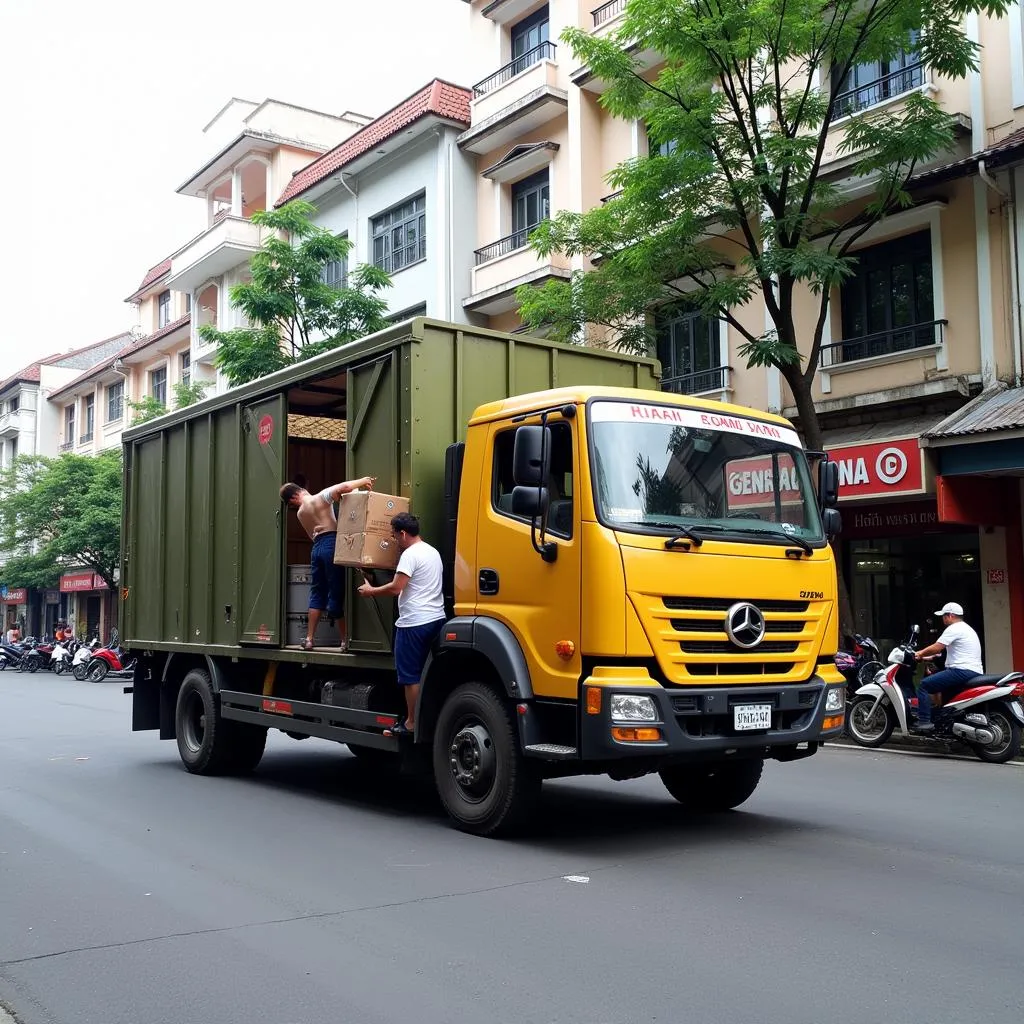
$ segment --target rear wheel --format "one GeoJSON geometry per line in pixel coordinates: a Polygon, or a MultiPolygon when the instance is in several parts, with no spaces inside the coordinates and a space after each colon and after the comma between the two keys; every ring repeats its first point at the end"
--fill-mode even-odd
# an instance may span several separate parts
{"type": "Polygon", "coordinates": [[[494,692],[480,683],[470,682],[457,687],[444,703],[436,726],[433,743],[433,767],[438,793],[448,813],[459,829],[476,835],[489,836],[510,832],[524,824],[535,807],[540,796],[541,778],[520,750],[515,724],[502,702],[494,692]]]}
{"type": "Polygon", "coordinates": [[[29,655],[25,660],[25,670],[32,674],[38,671],[40,664],[40,659],[36,656],[29,655]]]}
{"type": "Polygon", "coordinates": [[[242,774],[250,772],[257,766],[264,753],[267,733],[266,728],[222,719],[209,675],[205,670],[192,669],[186,675],[179,690],[175,712],[176,737],[180,758],[190,773],[208,775],[233,773],[242,774]]]}
{"type": "Polygon", "coordinates": [[[972,744],[975,753],[982,760],[989,763],[1005,763],[1012,759],[1019,753],[1021,745],[1021,727],[1007,708],[995,705],[986,712],[990,728],[997,733],[996,741],[989,745],[972,744]]]}
{"type": "Polygon", "coordinates": [[[661,780],[671,795],[690,810],[701,812],[719,812],[733,809],[747,800],[754,792],[761,778],[764,763],[761,759],[687,765],[679,765],[663,769],[659,773],[661,780]]]}
{"type": "Polygon", "coordinates": [[[82,662],[73,666],[73,674],[76,680],[81,681],[85,681],[88,667],[87,663],[82,662]]]}
{"type": "Polygon", "coordinates": [[[874,696],[864,696],[857,699],[851,704],[847,718],[847,727],[850,737],[859,745],[870,748],[880,747],[890,738],[895,726],[895,719],[893,711],[887,703],[877,702],[874,696]]]}

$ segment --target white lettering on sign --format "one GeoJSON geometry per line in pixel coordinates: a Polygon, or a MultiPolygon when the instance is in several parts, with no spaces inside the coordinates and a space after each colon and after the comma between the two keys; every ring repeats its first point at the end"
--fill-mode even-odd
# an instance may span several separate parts
{"type": "MultiPolygon", "coordinates": [[[[773,469],[769,466],[763,469],[749,470],[729,473],[729,492],[736,496],[745,495],[772,494],[776,491],[773,469]]],[[[799,487],[794,468],[779,467],[779,492],[797,492],[799,487]]]]}
{"type": "Polygon", "coordinates": [[[891,447],[883,450],[876,459],[876,474],[882,482],[890,485],[898,483],[906,474],[908,467],[908,459],[904,452],[898,448],[891,447]]]}
{"type": "Polygon", "coordinates": [[[666,405],[620,402],[601,401],[591,404],[591,417],[593,422],[653,422],[675,424],[686,427],[727,432],[768,439],[797,448],[802,447],[795,431],[790,427],[734,415],[666,405]]]}
{"type": "Polygon", "coordinates": [[[840,487],[869,483],[869,478],[865,461],[863,457],[854,459],[846,459],[838,461],[840,487]]]}

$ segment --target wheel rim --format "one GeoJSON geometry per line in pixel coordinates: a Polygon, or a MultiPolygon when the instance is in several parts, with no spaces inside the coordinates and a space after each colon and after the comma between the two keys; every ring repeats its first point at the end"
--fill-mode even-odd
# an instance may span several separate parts
{"type": "Polygon", "coordinates": [[[993,743],[982,747],[987,752],[997,756],[1004,753],[1012,741],[1013,731],[1008,716],[1001,711],[988,711],[989,727],[999,734],[993,743]]]}
{"type": "Polygon", "coordinates": [[[95,666],[90,670],[88,670],[88,678],[92,681],[100,681],[106,676],[106,667],[101,664],[95,666]]]}
{"type": "Polygon", "coordinates": [[[885,710],[881,704],[873,706],[871,702],[864,700],[856,703],[851,710],[849,722],[851,731],[858,737],[867,741],[875,741],[883,734],[887,724],[887,716],[885,710]]]}
{"type": "Polygon", "coordinates": [[[183,717],[183,738],[190,751],[197,752],[201,749],[206,729],[206,719],[205,708],[201,696],[195,692],[191,692],[186,699],[183,717]]]}
{"type": "Polygon", "coordinates": [[[462,796],[472,802],[478,802],[486,797],[493,785],[496,773],[496,759],[493,741],[486,727],[478,721],[464,723],[454,734],[449,747],[449,761],[451,774],[462,796]]]}

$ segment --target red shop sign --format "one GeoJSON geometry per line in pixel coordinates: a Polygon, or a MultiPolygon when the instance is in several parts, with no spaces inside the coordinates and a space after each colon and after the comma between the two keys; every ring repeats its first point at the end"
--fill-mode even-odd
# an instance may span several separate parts
{"type": "Polygon", "coordinates": [[[916,438],[881,442],[839,446],[827,449],[830,457],[839,464],[840,499],[887,497],[924,494],[925,490],[924,454],[916,438]]]}
{"type": "Polygon", "coordinates": [[[61,592],[66,593],[70,592],[89,591],[97,589],[106,589],[106,585],[100,576],[92,573],[77,573],[63,575],[60,579],[59,587],[61,592]]]}
{"type": "Polygon", "coordinates": [[[0,600],[1,603],[14,605],[27,603],[27,588],[8,588],[0,600]]]}

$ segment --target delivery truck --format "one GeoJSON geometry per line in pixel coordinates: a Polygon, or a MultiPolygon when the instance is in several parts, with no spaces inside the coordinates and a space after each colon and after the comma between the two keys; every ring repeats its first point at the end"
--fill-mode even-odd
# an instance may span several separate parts
{"type": "Polygon", "coordinates": [[[829,540],[839,529],[836,464],[805,450],[791,424],[775,415],[660,390],[656,360],[417,318],[125,431],[121,621],[126,645],[140,657],[132,684],[133,728],[176,740],[183,766],[197,774],[252,772],[263,755],[268,730],[338,741],[369,763],[430,772],[453,824],[480,836],[508,832],[529,821],[545,779],[602,772],[619,781],[657,772],[674,798],[700,812],[734,808],[755,791],[766,759],[786,762],[809,756],[843,728],[844,682],[833,664],[838,634],[836,571],[829,540]],[[365,476],[376,477],[375,490],[405,498],[443,560],[446,621],[424,669],[413,736],[391,734],[404,709],[391,654],[395,601],[357,596],[362,572],[346,570],[347,649],[341,652],[330,624],[322,621],[313,650],[304,649],[310,542],[278,495],[283,483],[304,478],[310,490],[365,476]]]}

